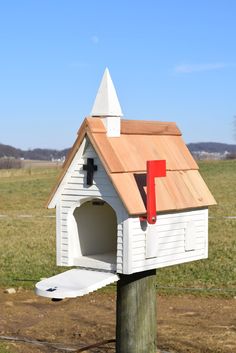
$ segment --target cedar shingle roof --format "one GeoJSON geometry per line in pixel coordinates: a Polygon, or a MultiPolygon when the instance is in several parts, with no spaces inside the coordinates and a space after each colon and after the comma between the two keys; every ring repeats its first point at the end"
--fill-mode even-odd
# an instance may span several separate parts
{"type": "Polygon", "coordinates": [[[140,215],[146,213],[145,203],[146,193],[146,160],[152,160],[165,159],[167,167],[167,176],[163,178],[156,178],[156,200],[157,212],[166,211],[171,211],[203,207],[216,203],[200,174],[198,170],[198,166],[187,148],[175,123],[154,122],[146,121],[125,120],[121,119],[121,133],[120,137],[107,137],[105,126],[100,118],[86,118],[80,128],[77,139],[68,156],[63,167],[62,173],[56,186],[51,195],[49,202],[50,203],[68,168],[84,138],[87,135],[103,164],[113,184],[129,214],[132,215],[140,215]]]}

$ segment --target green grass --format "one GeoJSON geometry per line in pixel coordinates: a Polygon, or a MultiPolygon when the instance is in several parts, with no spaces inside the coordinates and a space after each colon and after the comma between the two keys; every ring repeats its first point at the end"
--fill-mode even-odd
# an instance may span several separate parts
{"type": "Polygon", "coordinates": [[[55,182],[58,173],[58,169],[32,169],[30,173],[26,170],[20,170],[12,171],[10,176],[0,172],[0,214],[7,217],[0,217],[0,286],[4,287],[9,286],[19,287],[20,286],[33,288],[34,283],[43,277],[46,277],[58,273],[60,269],[55,265],[56,261],[55,256],[55,218],[47,217],[55,215],[55,210],[47,210],[45,206],[50,190],[55,182]],[[21,215],[25,217],[18,217],[21,215]]]}
{"type": "Polygon", "coordinates": [[[236,160],[227,161],[215,161],[203,162],[199,163],[200,172],[214,196],[217,202],[217,207],[212,207],[210,210],[210,216],[236,216],[236,160]]]}
{"type": "MultiPolygon", "coordinates": [[[[210,207],[209,216],[209,258],[206,260],[198,261],[158,270],[157,281],[160,287],[170,286],[184,288],[204,288],[213,289],[213,291],[195,292],[199,294],[215,295],[236,296],[236,219],[226,219],[225,216],[236,216],[236,161],[205,161],[199,163],[200,172],[215,198],[217,202],[217,206],[210,207]],[[214,291],[215,288],[223,290],[223,292],[214,291]]],[[[174,292],[178,293],[178,289],[174,292]]]]}
{"type": "MultiPolygon", "coordinates": [[[[17,287],[21,286],[33,288],[35,282],[41,278],[49,276],[64,270],[55,266],[55,218],[45,217],[55,215],[55,210],[46,210],[45,204],[51,189],[55,183],[59,170],[51,168],[49,169],[41,169],[6,171],[0,171],[0,215],[8,215],[4,218],[0,216],[0,287],[12,286],[17,287]],[[19,214],[24,215],[32,215],[32,218],[19,218],[19,214]]],[[[157,282],[160,287],[170,286],[184,288],[195,287],[218,288],[226,291],[220,295],[231,296],[236,296],[236,219],[225,219],[224,216],[236,216],[236,161],[200,162],[200,171],[217,201],[218,205],[210,208],[209,230],[209,259],[157,270],[157,282]]],[[[182,293],[182,292],[162,289],[162,293],[182,293]]],[[[218,291],[205,293],[213,295],[219,295],[218,291]]]]}
{"type": "Polygon", "coordinates": [[[4,171],[0,171],[0,213],[6,213],[17,211],[18,214],[21,211],[36,212],[41,211],[45,211],[45,205],[52,187],[54,183],[59,170],[51,168],[50,169],[12,170],[7,173],[4,171]]]}

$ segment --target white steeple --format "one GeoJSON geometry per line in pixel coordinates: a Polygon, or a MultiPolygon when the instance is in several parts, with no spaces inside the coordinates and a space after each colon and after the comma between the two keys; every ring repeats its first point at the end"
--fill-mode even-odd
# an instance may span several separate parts
{"type": "Polygon", "coordinates": [[[119,102],[114,85],[113,84],[108,68],[106,68],[99,88],[94,103],[91,114],[91,116],[96,117],[101,117],[106,127],[107,131],[107,136],[112,137],[116,137],[120,136],[120,118],[123,114],[119,102]]]}
{"type": "Polygon", "coordinates": [[[118,99],[117,94],[110,75],[108,68],[106,68],[96,96],[92,110],[91,115],[92,116],[96,117],[101,116],[105,117],[106,116],[123,116],[121,108],[118,99]]]}

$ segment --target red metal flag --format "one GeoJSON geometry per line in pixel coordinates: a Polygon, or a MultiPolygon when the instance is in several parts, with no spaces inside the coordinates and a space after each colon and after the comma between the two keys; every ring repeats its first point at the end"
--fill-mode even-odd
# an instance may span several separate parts
{"type": "Polygon", "coordinates": [[[155,160],[151,161],[147,161],[147,202],[146,200],[147,206],[147,220],[149,224],[155,224],[156,220],[156,205],[155,184],[155,178],[158,177],[165,177],[166,175],[166,160],[155,160]]]}

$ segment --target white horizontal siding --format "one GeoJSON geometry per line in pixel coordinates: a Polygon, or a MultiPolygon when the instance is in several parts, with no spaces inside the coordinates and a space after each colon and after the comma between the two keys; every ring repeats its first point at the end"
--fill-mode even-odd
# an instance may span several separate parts
{"type": "Polygon", "coordinates": [[[123,223],[119,223],[117,227],[117,271],[118,273],[122,273],[123,269],[123,223]]]}
{"type": "Polygon", "coordinates": [[[201,251],[196,251],[195,250],[194,255],[184,256],[181,254],[175,254],[175,256],[173,259],[173,255],[164,257],[163,258],[159,258],[156,260],[152,259],[140,260],[135,261],[133,265],[133,273],[152,269],[156,268],[156,269],[180,264],[198,260],[206,258],[205,252],[201,251]]]}
{"type": "Polygon", "coordinates": [[[77,259],[73,260],[73,248],[75,245],[75,236],[71,234],[68,220],[71,216],[71,212],[77,205],[79,206],[82,199],[87,198],[100,198],[108,202],[116,211],[118,224],[117,229],[117,271],[122,274],[123,268],[123,228],[122,224],[125,211],[111,182],[98,156],[88,140],[82,144],[81,147],[75,156],[60,186],[59,195],[57,198],[60,204],[59,220],[57,234],[58,252],[58,259],[57,263],[60,265],[67,266],[76,265],[77,259]],[[94,158],[94,163],[97,167],[97,171],[94,172],[93,183],[92,187],[87,185],[86,180],[87,172],[83,170],[83,165],[87,164],[87,158],[94,158]]]}
{"type": "Polygon", "coordinates": [[[203,210],[200,210],[162,215],[157,215],[157,221],[155,225],[147,225],[147,228],[141,228],[141,224],[139,218],[133,218],[129,220],[129,229],[132,236],[131,248],[132,260],[132,265],[131,272],[137,272],[154,268],[159,268],[171,265],[192,261],[207,257],[207,242],[208,226],[207,222],[208,214],[207,208],[203,210]],[[195,248],[191,251],[185,251],[185,230],[189,221],[194,221],[195,226],[195,248]],[[155,256],[147,257],[147,245],[152,248],[154,247],[155,256]],[[148,227],[154,227],[151,235],[148,227]]]}

